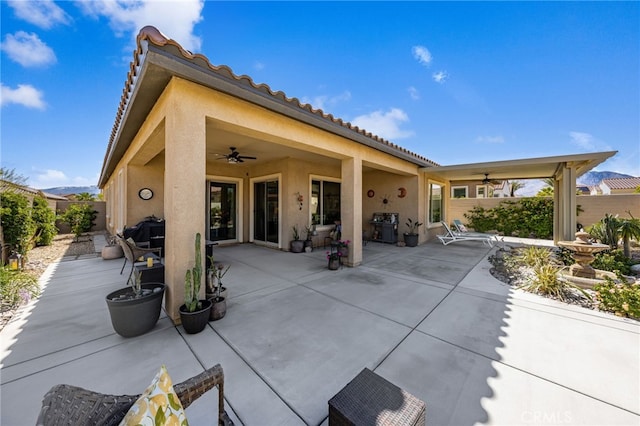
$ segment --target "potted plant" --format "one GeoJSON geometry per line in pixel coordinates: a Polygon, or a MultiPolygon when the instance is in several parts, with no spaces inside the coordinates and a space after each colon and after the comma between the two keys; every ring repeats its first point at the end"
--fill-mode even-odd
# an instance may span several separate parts
{"type": "Polygon", "coordinates": [[[423,224],[417,221],[413,221],[409,218],[407,222],[406,221],[406,225],[409,229],[409,232],[404,232],[404,240],[407,247],[413,247],[417,246],[419,237],[418,228],[423,224]]]}
{"type": "Polygon", "coordinates": [[[114,236],[110,235],[106,237],[107,245],[103,247],[101,251],[101,255],[102,259],[107,260],[122,258],[124,254],[122,247],[118,244],[114,236]]]}
{"type": "Polygon", "coordinates": [[[212,303],[212,306],[209,319],[214,321],[222,318],[225,316],[227,307],[226,300],[226,296],[223,295],[223,288],[226,292],[226,287],[223,286],[222,279],[226,274],[230,268],[230,264],[225,267],[223,264],[218,264],[213,270],[213,274],[217,283],[215,290],[214,297],[210,299],[212,303]]]}
{"type": "Polygon", "coordinates": [[[344,241],[339,239],[338,241],[332,242],[330,247],[331,247],[329,252],[327,252],[328,266],[328,270],[337,270],[342,264],[342,258],[348,255],[348,246],[350,242],[349,240],[344,241]]]}
{"type": "MultiPolygon", "coordinates": [[[[229,292],[228,288],[223,285],[218,289],[217,280],[218,273],[217,269],[219,265],[215,267],[214,256],[208,256],[211,265],[207,272],[206,298],[210,300],[218,295],[227,299],[229,296],[229,292]]],[[[226,270],[222,275],[226,274],[226,270]]],[[[227,269],[230,267],[228,265],[227,269]]]]}
{"type": "Polygon", "coordinates": [[[120,335],[124,337],[134,337],[145,333],[153,329],[159,318],[165,289],[165,285],[161,283],[152,283],[142,284],[142,273],[135,270],[129,279],[129,286],[110,293],[106,296],[106,300],[113,328],[120,335]]]}
{"type": "Polygon", "coordinates": [[[199,293],[201,284],[202,274],[201,243],[201,234],[197,232],[195,240],[195,266],[191,270],[187,270],[185,276],[185,293],[184,297],[185,303],[179,307],[179,311],[183,327],[188,334],[195,334],[201,332],[205,327],[208,321],[212,304],[210,300],[199,300],[199,293]]]}
{"type": "Polygon", "coordinates": [[[290,243],[290,251],[294,253],[301,253],[304,249],[304,243],[300,238],[300,237],[297,225],[292,226],[293,235],[293,239],[290,243]]]}
{"type": "Polygon", "coordinates": [[[305,252],[309,252],[313,251],[313,239],[312,241],[313,230],[312,226],[307,225],[305,228],[306,238],[303,244],[304,250],[305,252]]]}

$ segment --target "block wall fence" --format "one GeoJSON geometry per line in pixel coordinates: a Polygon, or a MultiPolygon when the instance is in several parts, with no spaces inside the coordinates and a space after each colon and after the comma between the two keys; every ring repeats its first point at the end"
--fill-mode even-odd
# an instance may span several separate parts
{"type": "MultiPolygon", "coordinates": [[[[577,203],[583,211],[577,217],[577,222],[581,224],[585,228],[601,220],[606,213],[617,215],[621,218],[629,218],[628,210],[636,218],[640,218],[640,194],[612,194],[610,195],[581,195],[577,196],[577,203]]],[[[523,197],[516,197],[512,198],[466,198],[450,199],[449,210],[446,215],[448,221],[451,222],[455,219],[460,219],[463,223],[467,223],[464,213],[469,211],[476,206],[480,206],[489,209],[494,207],[503,201],[517,201],[523,197]]]]}

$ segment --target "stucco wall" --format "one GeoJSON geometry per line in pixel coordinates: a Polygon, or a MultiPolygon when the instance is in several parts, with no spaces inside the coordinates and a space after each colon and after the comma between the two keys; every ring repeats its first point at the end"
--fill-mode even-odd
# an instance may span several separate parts
{"type": "MultiPolygon", "coordinates": [[[[581,196],[577,196],[577,203],[584,211],[577,216],[577,222],[583,225],[585,228],[599,221],[607,213],[623,217],[629,217],[627,210],[629,210],[634,217],[640,218],[640,194],[610,194],[612,195],[581,196]]],[[[446,214],[447,221],[451,222],[454,219],[459,219],[466,223],[464,213],[469,211],[475,206],[481,206],[487,209],[493,208],[501,202],[509,200],[517,201],[519,197],[513,198],[462,199],[451,199],[449,203],[449,210],[446,214]]]]}

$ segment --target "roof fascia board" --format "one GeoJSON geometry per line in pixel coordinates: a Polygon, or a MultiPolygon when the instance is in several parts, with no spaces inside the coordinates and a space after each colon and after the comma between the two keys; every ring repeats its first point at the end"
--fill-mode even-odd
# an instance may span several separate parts
{"type": "Polygon", "coordinates": [[[401,150],[374,140],[366,136],[307,110],[303,108],[293,108],[285,102],[278,101],[278,97],[272,96],[249,84],[245,84],[224,76],[219,72],[200,66],[185,58],[172,54],[163,47],[150,44],[146,59],[168,70],[174,75],[222,92],[243,100],[320,129],[351,140],[410,162],[419,166],[427,168],[431,166],[429,162],[421,160],[401,150]]]}

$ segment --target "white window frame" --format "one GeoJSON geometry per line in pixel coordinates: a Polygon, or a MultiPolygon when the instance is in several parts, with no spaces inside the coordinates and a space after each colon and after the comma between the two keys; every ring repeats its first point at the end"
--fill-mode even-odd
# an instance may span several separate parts
{"type": "Polygon", "coordinates": [[[480,185],[476,186],[476,198],[488,198],[488,187],[485,185],[480,185]],[[480,193],[482,189],[483,194],[481,195],[480,193]]]}
{"type": "MultiPolygon", "coordinates": [[[[340,184],[340,190],[342,195],[342,180],[339,178],[317,175],[309,175],[308,192],[309,208],[309,212],[308,223],[312,225],[312,210],[311,206],[312,200],[312,187],[313,181],[321,181],[321,189],[322,187],[322,182],[331,182],[340,184]]],[[[335,224],[324,224],[322,225],[316,225],[316,230],[319,231],[328,230],[332,230],[335,224]]],[[[341,209],[340,213],[342,213],[342,209],[343,207],[341,202],[341,209]]]]}
{"type": "Polygon", "coordinates": [[[447,186],[444,182],[428,179],[426,187],[427,192],[426,201],[426,218],[425,222],[428,228],[433,228],[442,226],[440,222],[446,220],[445,212],[446,207],[445,198],[445,194],[447,194],[446,188],[447,186]],[[436,185],[440,186],[440,210],[441,208],[440,217],[440,221],[433,222],[431,222],[431,193],[432,185],[436,185]]]}
{"type": "Polygon", "coordinates": [[[460,185],[458,186],[452,186],[451,189],[451,197],[452,199],[459,198],[468,198],[468,186],[466,185],[460,185]],[[455,193],[456,190],[460,190],[458,189],[463,189],[464,191],[464,196],[460,197],[456,197],[454,193],[455,193]]]}

